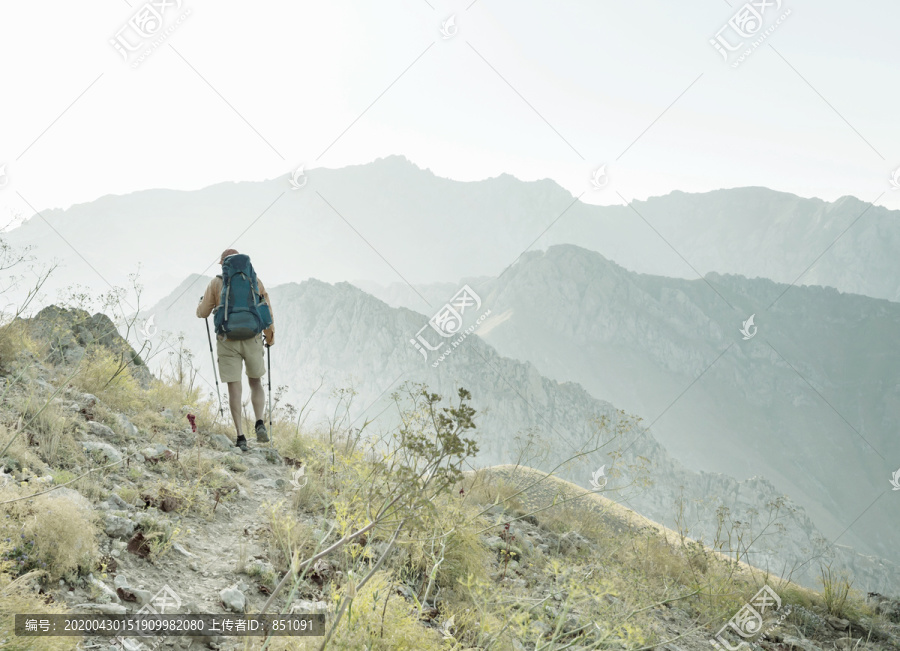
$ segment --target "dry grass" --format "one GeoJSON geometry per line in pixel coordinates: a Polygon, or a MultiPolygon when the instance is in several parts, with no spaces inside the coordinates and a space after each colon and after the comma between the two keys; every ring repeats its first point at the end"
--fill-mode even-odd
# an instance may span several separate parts
{"type": "MultiPolygon", "coordinates": [[[[74,578],[77,574],[92,571],[100,557],[97,540],[99,529],[96,516],[91,509],[65,489],[60,489],[49,494],[7,505],[5,509],[11,517],[2,521],[0,534],[3,539],[10,538],[16,546],[14,559],[18,566],[10,568],[19,572],[33,570],[45,573],[46,577],[52,580],[62,577],[74,578]]],[[[24,495],[24,489],[15,488],[4,491],[1,495],[5,499],[12,499],[24,495]]]]}
{"type": "Polygon", "coordinates": [[[81,364],[81,370],[73,377],[72,384],[82,391],[94,395],[100,399],[109,407],[119,412],[130,413],[138,411],[141,407],[141,387],[126,365],[124,367],[118,356],[102,348],[93,348],[86,355],[81,364]]]}

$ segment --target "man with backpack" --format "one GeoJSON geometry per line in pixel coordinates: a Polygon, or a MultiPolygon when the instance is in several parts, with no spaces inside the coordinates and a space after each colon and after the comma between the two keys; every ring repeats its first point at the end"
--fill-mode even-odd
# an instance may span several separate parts
{"type": "Polygon", "coordinates": [[[257,277],[248,256],[240,254],[234,249],[227,249],[221,254],[222,273],[210,282],[196,310],[196,316],[205,319],[215,311],[214,321],[217,340],[217,358],[221,382],[227,384],[230,409],[237,432],[236,446],[247,452],[247,442],[242,430],[242,388],[241,369],[245,364],[251,395],[251,402],[256,420],[255,425],[256,441],[262,443],[270,441],[263,419],[265,396],[261,378],[265,375],[264,346],[272,346],[274,342],[274,324],[271,303],[263,284],[257,277]]]}

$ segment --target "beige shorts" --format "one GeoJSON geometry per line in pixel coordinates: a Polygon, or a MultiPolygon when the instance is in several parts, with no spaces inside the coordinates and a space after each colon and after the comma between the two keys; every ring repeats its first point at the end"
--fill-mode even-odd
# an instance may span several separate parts
{"type": "Polygon", "coordinates": [[[217,339],[217,357],[220,379],[224,383],[241,381],[242,362],[246,362],[246,374],[248,378],[260,378],[265,375],[264,347],[262,335],[251,339],[234,341],[217,339]]]}

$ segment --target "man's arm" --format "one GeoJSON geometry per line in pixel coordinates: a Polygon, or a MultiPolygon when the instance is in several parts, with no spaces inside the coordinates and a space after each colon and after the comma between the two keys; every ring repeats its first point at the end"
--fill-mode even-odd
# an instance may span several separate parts
{"type": "Polygon", "coordinates": [[[221,291],[221,281],[217,276],[209,284],[200,302],[197,307],[196,312],[197,317],[202,318],[207,318],[219,303],[221,291]]]}
{"type": "Polygon", "coordinates": [[[271,300],[261,280],[257,276],[257,281],[260,294],[269,307],[270,314],[272,317],[272,325],[263,331],[266,343],[270,346],[274,344],[274,312],[271,300]]]}

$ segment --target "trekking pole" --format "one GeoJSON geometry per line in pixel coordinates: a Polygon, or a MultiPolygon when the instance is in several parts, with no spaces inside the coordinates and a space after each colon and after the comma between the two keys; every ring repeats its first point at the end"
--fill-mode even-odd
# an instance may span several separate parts
{"type": "Polygon", "coordinates": [[[216,385],[216,392],[219,404],[219,415],[223,417],[223,410],[221,398],[221,394],[219,386],[218,375],[216,371],[215,358],[213,353],[213,349],[210,331],[207,317],[205,320],[207,333],[208,334],[209,348],[211,357],[213,372],[216,385]]]}
{"type": "Polygon", "coordinates": [[[271,371],[271,347],[266,343],[267,355],[267,365],[268,367],[267,371],[268,379],[268,405],[269,419],[270,447],[274,447],[274,433],[272,429],[272,405],[271,401],[272,399],[271,392],[272,388],[271,371]]]}

